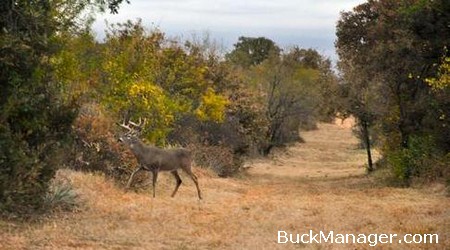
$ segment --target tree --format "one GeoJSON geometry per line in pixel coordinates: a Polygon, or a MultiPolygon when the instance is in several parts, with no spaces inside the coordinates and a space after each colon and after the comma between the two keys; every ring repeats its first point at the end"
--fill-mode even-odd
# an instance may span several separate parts
{"type": "MultiPolygon", "coordinates": [[[[73,27],[72,17],[82,12],[84,8],[90,5],[90,1],[80,1],[68,3],[61,1],[37,1],[5,0],[0,3],[0,83],[2,90],[0,94],[0,211],[20,213],[27,212],[40,207],[50,179],[54,176],[55,171],[59,164],[54,154],[64,146],[66,135],[70,134],[71,124],[76,114],[76,105],[63,98],[61,94],[61,84],[55,76],[55,71],[51,62],[53,57],[59,50],[58,36],[68,27],[73,27]],[[61,8],[65,6],[70,8],[61,8]]],[[[102,0],[96,3],[99,7],[107,5],[114,11],[122,0],[106,1],[102,0]]]]}
{"type": "MultiPolygon", "coordinates": [[[[283,55],[285,59],[296,63],[299,67],[315,71],[318,74],[314,81],[314,83],[307,86],[303,86],[303,88],[309,88],[309,92],[307,95],[312,99],[311,103],[314,103],[312,115],[310,117],[311,124],[315,124],[315,120],[319,121],[330,122],[336,117],[337,111],[337,95],[338,87],[336,75],[332,68],[331,61],[327,58],[326,58],[314,49],[305,49],[295,46],[283,55]]],[[[303,124],[304,128],[315,128],[315,125],[312,127],[308,127],[308,124],[303,124]]]]}
{"type": "Polygon", "coordinates": [[[112,26],[105,42],[102,62],[104,78],[102,94],[103,104],[117,120],[126,113],[130,113],[131,118],[146,117],[149,121],[144,129],[144,135],[149,141],[159,144],[167,144],[167,138],[178,122],[187,116],[192,116],[203,122],[208,121],[223,122],[228,101],[225,96],[218,91],[217,85],[213,80],[211,72],[215,67],[208,67],[208,62],[198,50],[194,49],[192,44],[186,47],[174,41],[165,38],[164,34],[158,30],[147,32],[140,22],[128,22],[112,26]]]}
{"type": "Polygon", "coordinates": [[[327,83],[325,74],[321,67],[325,68],[326,62],[318,53],[311,50],[303,50],[298,48],[294,48],[286,53],[278,55],[272,54],[270,57],[260,64],[248,69],[247,77],[246,81],[260,97],[257,101],[262,108],[265,122],[267,122],[267,127],[264,140],[260,140],[259,150],[263,155],[267,155],[273,147],[282,146],[289,142],[301,141],[299,134],[299,129],[304,126],[308,127],[315,124],[321,110],[322,98],[320,92],[327,83]],[[313,56],[304,56],[306,53],[313,56]]]}
{"type": "MultiPolygon", "coordinates": [[[[350,105],[350,111],[361,120],[366,116],[375,118],[373,123],[382,137],[384,155],[389,159],[391,155],[401,155],[407,163],[399,165],[397,173],[400,178],[408,181],[412,175],[420,175],[422,164],[417,160],[406,159],[418,144],[418,140],[428,141],[428,135],[439,141],[435,131],[443,124],[437,118],[443,103],[432,93],[425,79],[436,74],[438,62],[445,47],[449,42],[448,16],[449,5],[448,1],[422,1],[418,0],[404,1],[395,1],[381,0],[379,1],[369,1],[356,7],[353,11],[342,13],[337,29],[338,40],[336,44],[340,58],[340,66],[345,80],[352,90],[350,98],[355,105],[350,105]],[[361,114],[355,107],[364,107],[361,114]]],[[[426,155],[437,148],[430,143],[429,151],[421,155],[426,155]]]]}
{"type": "Polygon", "coordinates": [[[374,105],[370,97],[375,84],[374,83],[373,75],[370,74],[371,70],[368,66],[370,59],[370,46],[374,43],[369,36],[368,31],[376,23],[377,14],[374,12],[369,2],[355,7],[353,12],[342,13],[337,26],[337,35],[338,39],[336,43],[337,52],[340,58],[338,66],[342,73],[343,86],[347,89],[345,92],[345,105],[341,107],[341,113],[348,113],[352,115],[356,118],[356,125],[361,133],[364,144],[367,151],[367,172],[373,171],[372,155],[370,150],[371,142],[370,129],[373,125],[375,115],[372,108],[374,105]]]}
{"type": "Polygon", "coordinates": [[[279,56],[280,50],[273,41],[264,37],[253,38],[251,37],[246,37],[240,36],[237,42],[234,46],[234,50],[226,55],[227,60],[231,62],[236,65],[239,65],[246,68],[252,66],[258,65],[268,58],[272,54],[279,56]]]}

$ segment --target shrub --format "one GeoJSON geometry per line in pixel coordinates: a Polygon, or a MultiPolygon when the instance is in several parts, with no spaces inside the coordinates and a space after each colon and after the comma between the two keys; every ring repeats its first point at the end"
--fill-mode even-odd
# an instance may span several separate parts
{"type": "Polygon", "coordinates": [[[29,149],[27,143],[20,139],[19,135],[15,134],[11,131],[6,126],[0,125],[0,180],[0,210],[8,213],[12,212],[23,213],[27,213],[36,208],[40,207],[44,193],[47,189],[47,183],[54,173],[54,168],[38,160],[38,152],[29,149]]]}
{"type": "Polygon", "coordinates": [[[405,185],[409,185],[412,177],[420,177],[429,180],[435,180],[443,177],[448,179],[448,169],[449,157],[436,150],[434,139],[430,136],[414,136],[409,139],[408,148],[403,148],[392,152],[388,151],[387,154],[387,159],[389,164],[392,168],[393,172],[398,179],[402,181],[405,185]]]}
{"type": "Polygon", "coordinates": [[[28,213],[40,208],[43,203],[43,198],[48,188],[48,183],[54,175],[57,164],[56,151],[67,144],[67,137],[70,133],[70,126],[76,114],[76,106],[69,100],[65,100],[61,95],[62,90],[60,84],[54,76],[54,72],[50,60],[58,48],[57,40],[60,17],[58,10],[52,9],[50,1],[43,1],[39,4],[22,1],[1,1],[0,6],[0,22],[2,27],[0,31],[0,83],[1,87],[0,102],[0,211],[8,213],[12,212],[18,214],[28,213]]]}
{"type": "Polygon", "coordinates": [[[240,171],[243,162],[241,157],[236,156],[231,150],[232,149],[222,146],[216,146],[194,145],[190,145],[189,149],[191,150],[195,164],[198,166],[212,169],[216,173],[221,177],[229,177],[234,175],[240,171]]]}
{"type": "Polygon", "coordinates": [[[106,113],[100,106],[94,103],[90,103],[83,106],[80,110],[80,114],[74,124],[75,142],[72,149],[72,160],[70,167],[77,170],[92,172],[98,171],[103,173],[107,176],[115,179],[124,181],[131,172],[131,170],[136,163],[135,159],[131,152],[118,142],[114,133],[116,124],[106,113]]]}
{"type": "Polygon", "coordinates": [[[44,198],[44,208],[51,211],[58,210],[63,210],[70,211],[75,209],[78,205],[79,199],[78,195],[74,189],[69,179],[66,178],[62,175],[57,174],[53,180],[50,183],[49,189],[44,198]]]}

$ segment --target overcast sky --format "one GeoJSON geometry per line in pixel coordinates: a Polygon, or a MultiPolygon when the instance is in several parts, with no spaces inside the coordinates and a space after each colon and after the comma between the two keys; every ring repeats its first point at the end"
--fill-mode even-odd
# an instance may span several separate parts
{"type": "Polygon", "coordinates": [[[119,14],[115,15],[106,14],[97,16],[97,20],[94,24],[94,30],[100,40],[104,37],[105,19],[110,23],[122,22],[129,19],[134,20],[141,17],[143,24],[147,27],[158,27],[170,37],[190,38],[194,33],[198,35],[208,32],[212,38],[229,50],[237,40],[239,36],[257,37],[262,36],[271,39],[283,47],[297,45],[303,48],[315,48],[321,53],[336,60],[334,48],[335,32],[335,26],[340,12],[344,10],[348,11],[365,0],[233,0],[130,0],[131,4],[123,4],[119,10],[119,14]]]}

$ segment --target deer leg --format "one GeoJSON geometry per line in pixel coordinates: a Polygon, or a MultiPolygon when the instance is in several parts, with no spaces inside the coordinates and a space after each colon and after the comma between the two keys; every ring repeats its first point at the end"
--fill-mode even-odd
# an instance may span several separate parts
{"type": "Polygon", "coordinates": [[[158,175],[158,171],[159,170],[156,169],[152,170],[153,176],[153,198],[155,198],[156,188],[156,184],[158,175]]]}
{"type": "Polygon", "coordinates": [[[177,192],[178,189],[182,182],[182,181],[177,171],[178,170],[175,170],[171,172],[174,177],[175,177],[176,181],[176,185],[175,189],[172,194],[171,197],[174,197],[177,192]]]}
{"type": "Polygon", "coordinates": [[[139,167],[135,170],[134,170],[130,177],[128,181],[127,186],[126,188],[129,189],[130,187],[135,174],[141,170],[142,170],[142,167],[139,167]]]}
{"type": "Polygon", "coordinates": [[[195,184],[197,189],[199,199],[201,200],[202,199],[201,192],[199,187],[198,180],[197,176],[189,169],[188,170],[184,169],[187,174],[188,174],[195,184]]]}

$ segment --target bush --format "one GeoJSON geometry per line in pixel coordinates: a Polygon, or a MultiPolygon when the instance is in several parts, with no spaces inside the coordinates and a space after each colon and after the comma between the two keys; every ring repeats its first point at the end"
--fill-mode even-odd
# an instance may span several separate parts
{"type": "Polygon", "coordinates": [[[61,94],[62,90],[59,82],[54,78],[54,71],[50,61],[57,48],[56,40],[58,24],[55,20],[61,21],[58,11],[51,9],[52,4],[48,1],[43,1],[39,4],[22,1],[1,1],[0,6],[0,22],[2,27],[0,31],[0,83],[1,87],[0,102],[0,212],[22,214],[30,213],[42,206],[44,196],[48,188],[48,183],[54,175],[59,158],[54,156],[58,149],[66,146],[71,124],[76,114],[76,106],[69,100],[65,100],[61,94]]]}
{"type": "Polygon", "coordinates": [[[116,124],[106,113],[100,106],[94,103],[90,103],[83,106],[80,110],[80,114],[74,123],[75,142],[72,149],[72,161],[69,167],[78,170],[90,172],[103,172],[106,176],[123,181],[131,174],[131,169],[136,165],[136,161],[131,152],[118,142],[114,133],[116,124]]]}
{"type": "Polygon", "coordinates": [[[49,189],[44,198],[44,207],[49,211],[62,210],[67,211],[71,211],[75,209],[78,205],[79,199],[78,195],[74,189],[69,179],[66,178],[62,175],[57,174],[50,184],[49,189]]]}
{"type": "Polygon", "coordinates": [[[0,125],[0,159],[1,168],[0,169],[0,210],[8,213],[12,212],[21,214],[30,212],[41,205],[43,196],[46,192],[49,179],[53,176],[55,170],[52,166],[48,165],[43,162],[39,161],[38,152],[29,149],[27,143],[20,139],[19,135],[13,133],[6,126],[0,125]]]}
{"type": "Polygon", "coordinates": [[[391,167],[396,178],[401,181],[405,185],[409,185],[409,180],[411,176],[412,169],[410,155],[407,149],[403,149],[390,153],[388,156],[388,161],[391,167]]]}
{"type": "Polygon", "coordinates": [[[209,168],[211,169],[221,177],[228,177],[232,176],[236,174],[240,171],[243,162],[242,158],[235,155],[231,150],[232,149],[222,146],[213,146],[195,145],[191,145],[190,148],[194,160],[196,165],[199,166],[209,168]]]}
{"type": "Polygon", "coordinates": [[[406,185],[410,185],[411,179],[413,177],[419,177],[424,179],[433,181],[442,178],[448,178],[448,163],[450,163],[448,154],[445,155],[436,150],[434,139],[430,136],[415,136],[410,138],[407,148],[403,148],[392,152],[387,151],[387,157],[388,163],[392,168],[394,175],[406,185]]]}

